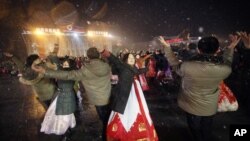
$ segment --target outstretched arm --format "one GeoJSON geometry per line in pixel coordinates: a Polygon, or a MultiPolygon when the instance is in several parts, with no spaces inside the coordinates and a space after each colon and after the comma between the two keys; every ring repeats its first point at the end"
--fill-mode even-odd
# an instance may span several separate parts
{"type": "Polygon", "coordinates": [[[158,37],[158,39],[161,44],[164,48],[165,55],[166,55],[171,66],[176,66],[180,64],[179,60],[178,59],[172,50],[170,46],[170,44],[166,43],[166,42],[162,36],[158,37]]]}
{"type": "Polygon", "coordinates": [[[164,48],[164,51],[170,65],[177,74],[181,76],[183,75],[183,73],[181,69],[181,63],[176,56],[172,50],[170,46],[170,44],[166,43],[163,37],[160,36],[158,39],[161,44],[164,48]]]}
{"type": "Polygon", "coordinates": [[[33,70],[40,73],[44,74],[44,76],[50,78],[54,78],[64,80],[74,80],[79,81],[84,77],[86,76],[86,69],[75,70],[71,71],[59,71],[48,69],[43,68],[45,67],[35,65],[34,63],[32,66],[32,68],[33,70]]]}
{"type": "Polygon", "coordinates": [[[115,66],[118,70],[122,70],[124,66],[124,65],[120,60],[120,59],[111,53],[107,50],[103,50],[101,53],[102,57],[107,58],[109,62],[115,65],[115,66]]]}

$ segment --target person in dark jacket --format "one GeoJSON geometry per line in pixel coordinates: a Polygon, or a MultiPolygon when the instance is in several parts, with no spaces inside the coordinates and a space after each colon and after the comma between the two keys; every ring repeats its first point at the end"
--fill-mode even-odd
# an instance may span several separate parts
{"type": "Polygon", "coordinates": [[[150,117],[149,111],[144,96],[141,86],[138,80],[138,75],[146,72],[147,70],[146,68],[138,69],[135,65],[135,57],[130,53],[125,54],[122,59],[122,61],[106,50],[102,52],[103,57],[107,57],[108,61],[114,65],[118,70],[117,74],[119,79],[117,85],[112,91],[114,97],[111,102],[111,106],[112,112],[111,112],[107,128],[107,134],[108,140],[137,140],[144,139],[153,140],[157,141],[158,139],[153,123],[150,117]]]}

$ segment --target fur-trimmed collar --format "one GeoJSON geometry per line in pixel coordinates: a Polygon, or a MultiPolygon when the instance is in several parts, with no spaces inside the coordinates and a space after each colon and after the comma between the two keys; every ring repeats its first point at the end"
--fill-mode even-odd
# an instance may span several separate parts
{"type": "Polygon", "coordinates": [[[39,73],[36,78],[35,78],[31,80],[25,79],[24,77],[20,77],[19,80],[21,83],[28,85],[33,85],[39,82],[44,76],[44,74],[39,73]]]}
{"type": "Polygon", "coordinates": [[[206,62],[210,62],[216,64],[223,64],[224,62],[223,56],[217,56],[205,54],[199,54],[191,58],[192,61],[197,61],[206,62]]]}

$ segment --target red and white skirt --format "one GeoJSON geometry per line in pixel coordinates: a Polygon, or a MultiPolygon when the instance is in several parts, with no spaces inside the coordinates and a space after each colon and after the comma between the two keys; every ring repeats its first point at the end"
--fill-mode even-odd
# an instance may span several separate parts
{"type": "Polygon", "coordinates": [[[124,113],[125,114],[122,114],[112,111],[109,120],[107,128],[107,137],[108,141],[158,141],[158,137],[156,132],[151,118],[149,112],[144,95],[143,94],[141,87],[137,79],[133,83],[128,100],[124,113]]]}
{"type": "Polygon", "coordinates": [[[149,88],[146,78],[144,74],[140,74],[139,77],[140,83],[143,91],[145,91],[149,90],[149,88]]]}
{"type": "Polygon", "coordinates": [[[237,100],[233,93],[227,85],[223,82],[221,82],[219,86],[220,94],[219,93],[218,107],[217,111],[220,112],[235,111],[237,110],[239,105],[238,104],[237,100]]]}

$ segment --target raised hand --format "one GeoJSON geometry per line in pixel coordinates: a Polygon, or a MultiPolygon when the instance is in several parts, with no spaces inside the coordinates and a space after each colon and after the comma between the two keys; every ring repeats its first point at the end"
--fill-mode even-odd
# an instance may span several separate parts
{"type": "Polygon", "coordinates": [[[105,58],[109,57],[111,53],[107,50],[103,50],[101,54],[102,57],[105,58]]]}
{"type": "Polygon", "coordinates": [[[238,32],[238,33],[242,40],[245,46],[245,47],[250,49],[250,34],[248,34],[245,32],[238,32]]]}
{"type": "Polygon", "coordinates": [[[229,46],[227,47],[230,48],[235,48],[241,39],[241,37],[234,36],[231,38],[231,42],[229,46]]]}
{"type": "Polygon", "coordinates": [[[160,36],[156,38],[161,44],[166,46],[169,47],[170,45],[170,44],[166,42],[162,36],[160,36]]]}

